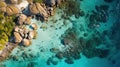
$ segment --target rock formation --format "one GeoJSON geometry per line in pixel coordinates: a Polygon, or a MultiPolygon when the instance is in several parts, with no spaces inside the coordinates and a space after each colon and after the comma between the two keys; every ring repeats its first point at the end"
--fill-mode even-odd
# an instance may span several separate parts
{"type": "Polygon", "coordinates": [[[18,32],[14,32],[14,36],[15,40],[16,43],[20,43],[22,40],[22,38],[18,32]]]}
{"type": "Polygon", "coordinates": [[[29,9],[31,14],[36,15],[38,15],[41,16],[45,21],[48,17],[48,15],[46,11],[41,5],[40,3],[35,3],[30,5],[29,4],[29,9]]]}
{"type": "Polygon", "coordinates": [[[32,23],[31,28],[32,26],[33,30],[37,30],[38,27],[37,26],[35,23],[32,23]]]}
{"type": "Polygon", "coordinates": [[[25,22],[27,18],[27,16],[23,14],[20,14],[19,18],[18,16],[18,23],[19,25],[23,25],[24,21],[25,22]]]}
{"type": "Polygon", "coordinates": [[[13,5],[8,5],[6,8],[6,14],[9,15],[14,15],[19,13],[19,9],[15,6],[13,5]]]}
{"type": "Polygon", "coordinates": [[[24,24],[28,25],[31,24],[31,17],[27,17],[27,18],[24,22],[24,24]]]}
{"type": "Polygon", "coordinates": [[[31,39],[35,38],[37,34],[36,31],[32,30],[34,31],[29,31],[29,35],[28,38],[31,39]]]}
{"type": "Polygon", "coordinates": [[[30,46],[31,44],[31,40],[27,39],[23,39],[22,42],[23,45],[26,46],[30,46]]]}

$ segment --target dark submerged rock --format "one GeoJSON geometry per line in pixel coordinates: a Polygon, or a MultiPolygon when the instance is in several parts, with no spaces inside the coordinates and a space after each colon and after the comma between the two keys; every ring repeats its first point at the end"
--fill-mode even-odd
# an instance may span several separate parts
{"type": "Polygon", "coordinates": [[[114,1],[115,0],[103,0],[106,2],[110,3],[114,1]]]}
{"type": "Polygon", "coordinates": [[[51,48],[50,51],[54,53],[60,52],[59,51],[59,49],[55,48],[51,48]]]}
{"type": "Polygon", "coordinates": [[[80,53],[75,53],[74,55],[74,52],[72,57],[76,60],[81,58],[79,54],[80,53]]]}
{"type": "Polygon", "coordinates": [[[110,51],[109,49],[98,49],[99,53],[99,57],[102,58],[104,58],[108,56],[110,51]]]}
{"type": "Polygon", "coordinates": [[[59,62],[55,59],[57,58],[51,57],[50,56],[46,62],[47,65],[50,65],[52,62],[53,65],[57,65],[58,63],[59,62]]]}
{"type": "Polygon", "coordinates": [[[59,59],[62,59],[63,57],[63,53],[62,52],[58,52],[55,56],[59,59]]]}
{"type": "Polygon", "coordinates": [[[27,64],[29,65],[26,67],[35,67],[36,62],[35,64],[35,62],[31,62],[27,64]]]}
{"type": "Polygon", "coordinates": [[[66,60],[65,58],[65,62],[68,64],[73,64],[74,62],[71,58],[67,58],[66,60]]]}

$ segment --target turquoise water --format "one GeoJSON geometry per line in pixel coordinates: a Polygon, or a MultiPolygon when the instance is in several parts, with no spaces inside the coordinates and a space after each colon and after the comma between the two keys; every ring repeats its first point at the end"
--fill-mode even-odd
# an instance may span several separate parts
{"type": "MultiPolygon", "coordinates": [[[[116,5],[119,1],[116,0],[111,3],[107,3],[102,0],[83,0],[80,4],[80,8],[86,13],[84,14],[91,13],[89,14],[93,13],[90,11],[95,10],[95,5],[99,5],[97,6],[104,5],[109,5],[109,10],[108,12],[109,16],[107,20],[108,21],[104,23],[102,22],[98,25],[95,26],[95,28],[90,28],[88,27],[89,19],[85,16],[77,18],[74,17],[76,16],[72,16],[71,15],[70,20],[61,19],[61,15],[65,13],[62,12],[62,10],[58,9],[55,14],[55,16],[50,17],[48,21],[48,23],[43,23],[34,19],[32,19],[32,23],[36,23],[38,27],[37,33],[37,38],[32,41],[32,45],[29,47],[21,47],[19,46],[13,50],[10,56],[12,56],[12,58],[5,60],[7,61],[1,62],[1,66],[10,67],[120,67],[120,44],[119,46],[120,42],[119,43],[120,37],[119,35],[120,31],[120,26],[119,28],[120,20],[116,18],[120,17],[119,16],[117,13],[119,11],[115,11],[116,5]],[[61,36],[65,34],[66,30],[70,28],[75,28],[69,31],[75,30],[74,31],[78,34],[76,34],[78,38],[81,37],[82,37],[86,39],[90,39],[92,36],[92,34],[98,35],[102,36],[104,31],[108,30],[107,31],[107,33],[105,32],[106,36],[105,34],[103,38],[99,38],[104,42],[101,45],[96,47],[96,48],[109,49],[110,51],[109,55],[108,56],[104,58],[100,58],[96,56],[91,58],[87,58],[82,51],[80,54],[81,58],[76,60],[75,59],[73,64],[68,64],[64,62],[65,58],[61,59],[59,59],[55,57],[55,53],[50,51],[50,49],[54,47],[62,51],[63,50],[67,49],[66,48],[61,42],[61,36]],[[46,64],[47,60],[51,57],[52,57],[58,62],[57,65],[52,64],[52,63],[49,65],[46,64]],[[84,37],[84,33],[88,33],[88,37],[84,37]],[[96,33],[96,31],[98,32],[100,33],[96,33]],[[113,12],[110,11],[113,10],[113,12]],[[65,22],[67,23],[64,23],[65,22]]],[[[89,51],[88,52],[89,54],[89,51]]]]}

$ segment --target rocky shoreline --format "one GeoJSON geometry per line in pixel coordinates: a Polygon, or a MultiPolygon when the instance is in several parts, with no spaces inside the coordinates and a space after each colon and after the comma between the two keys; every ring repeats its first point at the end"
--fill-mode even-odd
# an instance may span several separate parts
{"type": "Polygon", "coordinates": [[[3,0],[0,0],[0,4],[3,4],[1,5],[0,6],[0,12],[1,12],[5,13],[3,14],[9,16],[14,15],[16,18],[16,23],[15,21],[16,26],[15,26],[13,31],[13,35],[10,40],[6,45],[6,46],[2,51],[1,49],[0,57],[0,61],[2,61],[6,59],[7,59],[7,56],[8,58],[10,53],[17,45],[21,44],[19,45],[23,44],[21,45],[26,47],[29,46],[30,46],[31,42],[32,39],[36,38],[37,34],[36,30],[37,30],[38,27],[37,26],[35,23],[31,23],[31,19],[36,17],[37,18],[39,19],[37,20],[46,21],[47,23],[48,18],[53,15],[54,15],[54,9],[64,0],[45,0],[44,3],[32,2],[34,1],[28,2],[27,0],[23,1],[22,1],[18,3],[18,0],[10,0],[10,2],[9,3],[3,0]],[[26,27],[29,26],[29,28],[26,27]]]}
{"type": "Polygon", "coordinates": [[[8,58],[10,53],[17,45],[18,44],[8,42],[6,45],[6,47],[1,51],[0,56],[0,62],[3,61],[8,58]]]}
{"type": "MultiPolygon", "coordinates": [[[[63,59],[65,63],[69,64],[73,64],[75,60],[81,59],[81,52],[85,57],[90,58],[97,57],[101,58],[105,58],[109,55],[110,51],[110,50],[108,47],[107,49],[95,48],[101,46],[101,44],[107,43],[106,42],[102,40],[106,40],[104,37],[109,33],[105,31],[105,32],[102,33],[96,30],[95,29],[95,28],[99,28],[101,23],[107,23],[109,15],[108,12],[109,12],[109,8],[110,6],[104,4],[100,5],[96,5],[94,10],[91,11],[86,14],[83,10],[79,9],[79,7],[77,7],[81,5],[74,5],[74,0],[64,0],[70,2],[70,4],[64,3],[63,1],[62,6],[66,6],[64,7],[66,8],[58,7],[63,10],[64,14],[61,14],[60,18],[57,20],[50,20],[54,23],[57,23],[57,21],[60,21],[61,24],[63,22],[59,20],[63,19],[64,20],[62,26],[66,24],[67,21],[65,20],[69,20],[68,22],[72,23],[73,27],[71,28],[67,28],[69,29],[65,31],[63,35],[60,36],[59,40],[61,45],[64,46],[60,51],[59,48],[53,46],[49,44],[47,46],[49,45],[53,47],[47,49],[53,54],[55,54],[49,57],[47,56],[46,64],[49,65],[57,65],[60,60],[63,59]],[[81,17],[86,17],[84,18],[89,20],[89,21],[86,27],[88,27],[86,30],[84,27],[83,25],[78,23],[82,21],[80,21],[78,22],[68,16],[72,16],[70,15],[74,15],[75,19],[79,19],[81,17]],[[69,6],[75,7],[76,10],[70,8],[72,7],[69,6]],[[81,32],[79,34],[83,35],[81,36],[78,35],[78,31],[81,32]],[[77,29],[76,31],[77,25],[79,28],[77,32],[77,29]],[[70,10],[68,12],[66,10],[70,10]],[[64,13],[66,12],[68,13],[64,13]]],[[[44,0],[44,3],[32,2],[28,2],[28,0],[26,0],[21,3],[17,4],[10,6],[8,6],[8,4],[5,5],[4,1],[2,2],[5,6],[0,7],[0,9],[4,8],[4,10],[2,10],[5,14],[6,15],[16,15],[17,19],[16,20],[16,25],[13,30],[13,36],[10,40],[10,41],[11,42],[6,44],[6,48],[0,53],[0,59],[1,61],[7,59],[8,56],[9,58],[9,53],[18,45],[26,48],[27,47],[31,45],[32,40],[36,38],[38,30],[37,32],[38,27],[37,24],[33,23],[32,23],[31,19],[35,19],[40,20],[45,22],[48,22],[48,19],[49,17],[54,15],[54,12],[57,6],[59,6],[63,0],[44,0]],[[16,7],[19,9],[18,13],[16,14],[13,9],[16,7]],[[11,14],[9,11],[12,11],[11,14]],[[8,11],[6,11],[7,9],[8,11]],[[13,6],[15,7],[12,7],[13,6]]],[[[17,55],[11,55],[10,58],[11,59],[14,61],[25,61],[28,59],[34,58],[35,56],[41,57],[42,53],[40,53],[40,56],[39,56],[39,52],[43,52],[47,52],[43,49],[40,49],[43,47],[40,47],[38,52],[34,57],[33,53],[29,53],[20,47],[21,50],[19,50],[16,52],[25,51],[23,52],[21,53],[20,56],[16,53],[15,54],[17,55]],[[18,60],[21,56],[22,60],[18,60]]],[[[28,62],[28,67],[34,66],[34,63],[30,62],[29,64],[28,62]]],[[[49,29],[45,26],[43,25],[39,28],[47,28],[47,30],[49,29]]],[[[40,46],[40,44],[44,45],[42,40],[42,42],[39,42],[38,47],[40,46]]],[[[103,0],[106,2],[110,2],[113,0],[103,0]]],[[[30,51],[34,52],[33,49],[27,50],[30,51]]],[[[119,15],[119,10],[115,13],[118,13],[119,15]]],[[[56,28],[54,29],[58,31],[58,28],[56,28]]],[[[52,25],[49,27],[53,27],[53,23],[52,25]]],[[[59,27],[60,30],[63,27],[59,27]]],[[[41,38],[45,38],[40,36],[39,36],[41,38]]],[[[45,36],[48,35],[48,34],[45,34],[45,36]]],[[[37,42],[40,41],[39,39],[37,42]]],[[[50,36],[51,34],[49,32],[50,36]]],[[[34,44],[36,42],[35,40],[34,44]]],[[[118,47],[117,47],[118,49],[120,48],[118,47]]],[[[51,32],[53,31],[48,31],[51,32]]],[[[44,54],[45,56],[45,53],[43,53],[44,54]]],[[[83,0],[79,0],[81,1],[83,0]]],[[[119,6],[118,4],[117,6],[119,6]]],[[[45,23],[47,24],[49,23],[45,23]]],[[[54,35],[56,35],[55,33],[54,35]]],[[[36,48],[35,49],[36,51],[36,48]]]]}

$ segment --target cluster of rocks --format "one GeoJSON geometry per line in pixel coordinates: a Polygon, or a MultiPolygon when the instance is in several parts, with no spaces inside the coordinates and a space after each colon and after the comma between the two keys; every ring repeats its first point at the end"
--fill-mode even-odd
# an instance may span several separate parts
{"type": "Polygon", "coordinates": [[[29,62],[27,67],[35,67],[36,63],[37,62],[29,62]]]}
{"type": "Polygon", "coordinates": [[[27,16],[23,14],[20,14],[18,18],[18,22],[17,20],[18,25],[16,26],[15,26],[14,30],[13,34],[14,32],[14,42],[17,43],[21,43],[25,46],[29,46],[31,43],[31,39],[35,38],[37,33],[36,32],[35,30],[37,30],[37,25],[34,23],[33,23],[29,26],[34,30],[31,30],[27,29],[25,25],[28,24],[32,23],[31,22],[30,20],[32,20],[28,17],[27,19],[27,16]]]}
{"type": "Polygon", "coordinates": [[[34,3],[29,5],[29,9],[30,13],[34,15],[39,15],[37,16],[42,17],[43,20],[47,20],[48,16],[47,12],[44,8],[43,5],[42,7],[40,3],[34,3]]]}
{"type": "Polygon", "coordinates": [[[9,3],[9,5],[4,2],[5,1],[0,1],[0,5],[1,3],[0,8],[0,12],[3,12],[8,15],[14,15],[19,13],[20,12],[18,8],[14,5],[10,5],[9,3]]]}
{"type": "Polygon", "coordinates": [[[109,14],[108,16],[108,14],[109,6],[107,5],[103,5],[97,6],[96,4],[95,8],[96,10],[95,12],[93,9],[92,14],[90,14],[89,18],[90,24],[89,22],[88,27],[92,28],[97,27],[99,27],[100,23],[102,22],[106,23],[104,22],[107,22],[109,14]]]}
{"type": "MultiPolygon", "coordinates": [[[[23,8],[21,7],[22,5],[19,6],[19,4],[18,5],[16,3],[18,3],[19,2],[19,0],[10,0],[10,2],[9,1],[0,1],[0,3],[1,5],[0,5],[0,12],[3,12],[6,13],[6,15],[16,15],[16,14],[19,14],[20,12],[23,12],[23,11],[26,10],[25,12],[27,12],[26,14],[32,16],[34,15],[37,16],[37,18],[39,18],[40,20],[46,21],[48,19],[49,16],[54,15],[54,9],[55,9],[54,7],[57,6],[61,3],[62,0],[45,0],[44,3],[38,3],[38,2],[33,3],[33,1],[32,2],[29,2],[29,4],[28,7],[24,8],[24,10],[19,9],[19,7],[23,8]],[[16,6],[19,6],[19,7],[16,6]],[[15,4],[16,4],[16,5],[15,4]]],[[[22,1],[20,1],[20,4],[22,1]]],[[[24,7],[24,6],[23,7],[24,7]]]]}
{"type": "Polygon", "coordinates": [[[8,57],[14,61],[22,61],[31,60],[37,57],[37,56],[32,53],[29,53],[25,51],[20,54],[22,55],[11,55],[8,57]]]}
{"type": "Polygon", "coordinates": [[[58,63],[58,59],[54,57],[49,57],[46,63],[48,64],[46,65],[54,64],[52,65],[57,65],[58,63]]]}
{"type": "Polygon", "coordinates": [[[31,24],[31,17],[27,17],[25,14],[20,14],[18,18],[17,24],[19,25],[23,25],[23,24],[27,25],[31,24]]]}
{"type": "Polygon", "coordinates": [[[62,0],[45,0],[45,4],[43,3],[36,3],[38,2],[34,3],[30,3],[29,7],[28,5],[29,13],[31,15],[36,15],[38,19],[39,18],[41,20],[45,20],[45,22],[48,18],[50,16],[54,15],[54,8],[55,10],[54,6],[58,6],[60,4],[62,0]]]}
{"type": "Polygon", "coordinates": [[[107,57],[109,53],[109,49],[105,49],[97,48],[96,47],[100,45],[102,42],[101,36],[98,34],[100,33],[96,34],[92,34],[94,35],[90,37],[92,38],[86,39],[82,37],[78,38],[75,32],[73,31],[76,29],[70,29],[72,30],[67,30],[66,32],[62,37],[61,42],[65,47],[66,48],[62,51],[58,51],[58,49],[55,56],[56,57],[59,59],[66,59],[64,61],[69,64],[73,64],[75,62],[73,61],[82,58],[80,57],[80,53],[81,53],[88,58],[91,58],[96,57],[103,58],[107,57]]]}
{"type": "MultiPolygon", "coordinates": [[[[63,35],[61,43],[65,46],[66,46],[65,50],[63,51],[58,51],[60,52],[56,53],[56,57],[59,59],[61,59],[65,58],[65,62],[69,64],[73,64],[75,62],[73,61],[81,58],[80,56],[80,52],[83,50],[83,46],[79,45],[80,44],[77,38],[75,33],[73,32],[68,32],[64,35],[63,35]]],[[[84,45],[84,44],[83,43],[83,45],[84,45]]]]}
{"type": "MultiPolygon", "coordinates": [[[[24,46],[29,46],[31,44],[31,40],[37,37],[36,36],[37,25],[34,23],[31,24],[31,18],[33,15],[36,16],[41,19],[42,18],[43,20],[47,20],[49,16],[54,15],[54,9],[55,9],[54,7],[59,5],[60,4],[62,0],[45,0],[45,3],[41,3],[35,2],[34,4],[32,0],[31,1],[31,3],[30,1],[28,6],[27,4],[27,8],[25,2],[20,5],[19,4],[24,1],[21,0],[0,0],[0,12],[3,12],[5,15],[12,16],[10,15],[14,16],[14,14],[17,19],[15,22],[16,22],[16,26],[14,28],[13,32],[13,36],[10,40],[10,42],[14,43],[15,44],[20,44],[20,45],[22,44],[24,46]],[[25,26],[28,25],[30,29],[29,29],[25,26]],[[23,5],[23,11],[21,8],[23,5]],[[27,14],[25,13],[24,12],[24,11],[28,13],[27,14]],[[54,1],[54,5],[53,3],[54,1]],[[25,9],[24,7],[25,5],[25,9]],[[25,11],[26,10],[28,11],[25,11]]],[[[2,52],[2,54],[0,54],[0,61],[4,60],[7,56],[8,58],[8,56],[10,52],[15,46],[16,45],[9,45],[9,47],[4,49],[2,52]],[[7,48],[11,47],[13,48],[10,48],[10,50],[7,48]]],[[[15,60],[16,60],[19,58],[15,56],[15,57],[12,58],[15,60]]],[[[29,0],[25,0],[27,1],[29,0]]]]}

